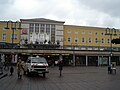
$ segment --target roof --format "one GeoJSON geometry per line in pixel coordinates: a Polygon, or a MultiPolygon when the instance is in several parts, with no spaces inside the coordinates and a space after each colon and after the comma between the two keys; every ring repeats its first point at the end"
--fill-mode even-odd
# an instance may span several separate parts
{"type": "Polygon", "coordinates": [[[59,23],[66,23],[63,21],[58,21],[49,19],[41,18],[35,18],[31,19],[20,19],[21,22],[27,21],[30,22],[46,22],[59,23]]]}
{"type": "Polygon", "coordinates": [[[64,27],[68,27],[79,28],[93,28],[97,29],[95,28],[100,29],[105,29],[107,28],[100,27],[88,26],[84,26],[72,25],[64,25],[64,27]]]}

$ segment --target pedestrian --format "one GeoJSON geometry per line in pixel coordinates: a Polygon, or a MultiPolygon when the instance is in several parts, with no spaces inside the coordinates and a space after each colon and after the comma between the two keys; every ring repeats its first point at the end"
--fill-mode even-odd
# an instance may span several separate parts
{"type": "Polygon", "coordinates": [[[60,76],[62,76],[63,64],[63,60],[62,59],[58,61],[58,64],[60,72],[60,76]]]}
{"type": "Polygon", "coordinates": [[[23,65],[21,59],[19,59],[17,63],[17,70],[18,78],[22,79],[23,71],[23,65]]]}
{"type": "Polygon", "coordinates": [[[3,74],[3,63],[1,59],[0,60],[0,73],[3,74]]]}
{"type": "Polygon", "coordinates": [[[12,65],[11,64],[10,71],[10,76],[13,75],[14,69],[12,65]]]}

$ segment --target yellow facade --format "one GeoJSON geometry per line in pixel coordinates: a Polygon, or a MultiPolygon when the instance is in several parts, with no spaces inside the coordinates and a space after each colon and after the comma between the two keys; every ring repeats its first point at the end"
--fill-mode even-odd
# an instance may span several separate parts
{"type": "Polygon", "coordinates": [[[20,30],[18,28],[19,26],[17,22],[15,26],[15,23],[13,23],[9,22],[8,25],[8,29],[4,29],[7,27],[7,22],[5,21],[0,21],[0,42],[3,42],[12,43],[12,36],[14,32],[15,37],[14,35],[13,43],[19,44],[20,42],[20,30]],[[4,40],[3,38],[3,34],[5,34],[4,40]],[[14,29],[12,28],[13,26],[14,28],[14,29]],[[17,28],[15,28],[15,27],[16,27],[17,28]],[[13,30],[14,30],[14,31],[13,32],[13,30]]]}
{"type": "MultiPolygon", "coordinates": [[[[99,47],[110,47],[111,40],[110,39],[110,35],[105,35],[106,33],[106,28],[91,27],[83,26],[66,25],[64,25],[64,26],[64,46],[84,46],[99,47]],[[70,38],[70,41],[68,41],[68,38],[70,38]],[[84,43],[82,40],[84,37],[84,43]],[[77,38],[77,42],[75,41],[77,38]],[[109,38],[109,42],[108,44],[108,40],[109,38]]],[[[112,34],[112,39],[115,38],[119,38],[120,32],[120,31],[117,31],[117,36],[113,36],[112,34]]],[[[111,46],[116,47],[120,47],[120,45],[114,44],[111,46]]]]}

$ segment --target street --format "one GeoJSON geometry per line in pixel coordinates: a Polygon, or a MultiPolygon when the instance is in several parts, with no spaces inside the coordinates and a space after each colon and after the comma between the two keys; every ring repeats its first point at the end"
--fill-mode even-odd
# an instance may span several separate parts
{"type": "Polygon", "coordinates": [[[118,65],[117,69],[116,74],[108,74],[107,70],[107,66],[99,67],[92,66],[84,67],[79,67],[75,66],[77,67],[63,67],[62,75],[60,78],[59,73],[59,71],[58,67],[49,68],[49,72],[50,73],[46,74],[46,78],[43,78],[42,75],[34,75],[29,77],[24,75],[22,79],[18,79],[15,67],[14,68],[15,71],[14,72],[12,76],[9,75],[10,73],[6,71],[5,73],[9,74],[8,75],[0,79],[0,90],[119,90],[120,76],[120,68],[118,65]]]}

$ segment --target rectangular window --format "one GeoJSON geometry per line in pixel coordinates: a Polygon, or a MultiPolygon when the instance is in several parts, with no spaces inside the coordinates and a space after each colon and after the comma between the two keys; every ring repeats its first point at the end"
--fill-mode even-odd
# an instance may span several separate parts
{"type": "Polygon", "coordinates": [[[71,41],[69,36],[68,41],[69,43],[71,41]]]}
{"type": "Polygon", "coordinates": [[[78,34],[77,30],[75,33],[76,34],[78,34]]]}
{"type": "Polygon", "coordinates": [[[90,37],[89,39],[89,43],[93,42],[92,41],[90,37]]]}
{"type": "Polygon", "coordinates": [[[95,38],[95,43],[98,43],[98,38],[95,38]]]}
{"type": "Polygon", "coordinates": [[[83,30],[82,35],[86,33],[84,32],[83,30]]]}
{"type": "Polygon", "coordinates": [[[3,34],[2,36],[2,40],[6,40],[6,34],[3,34]]]}
{"type": "Polygon", "coordinates": [[[35,24],[35,32],[38,33],[39,33],[39,24],[35,24]]]}
{"type": "Polygon", "coordinates": [[[84,37],[83,39],[82,37],[82,43],[86,42],[85,41],[84,37]]]}
{"type": "Polygon", "coordinates": [[[40,33],[44,33],[45,25],[46,24],[41,24],[40,27],[40,33]]]}
{"type": "Polygon", "coordinates": [[[14,34],[14,39],[17,40],[17,34],[14,34]]]}
{"type": "Polygon", "coordinates": [[[34,29],[34,24],[30,24],[29,27],[30,33],[33,33],[34,29]]]}
{"type": "Polygon", "coordinates": [[[11,39],[17,40],[17,34],[12,34],[11,37],[11,39]]]}
{"type": "Polygon", "coordinates": [[[104,39],[102,37],[101,42],[104,43],[104,39]]]}
{"type": "Polygon", "coordinates": [[[54,35],[55,37],[55,25],[53,23],[51,26],[51,35],[54,35]]]}
{"type": "Polygon", "coordinates": [[[104,35],[103,31],[101,34],[102,35],[104,35]]]}
{"type": "Polygon", "coordinates": [[[55,25],[53,24],[52,23],[51,28],[54,28],[55,30],[55,25]]]}
{"type": "Polygon", "coordinates": [[[78,42],[78,38],[75,38],[75,42],[77,43],[78,42]]]}
{"type": "Polygon", "coordinates": [[[93,32],[88,32],[89,35],[93,34],[91,33],[93,32]]]}
{"type": "Polygon", "coordinates": [[[95,32],[95,35],[98,35],[98,32],[95,32]]]}
{"type": "Polygon", "coordinates": [[[110,44],[110,39],[107,39],[107,43],[110,44]]]}
{"type": "Polygon", "coordinates": [[[46,33],[49,34],[50,34],[50,24],[46,24],[46,33]]]}

